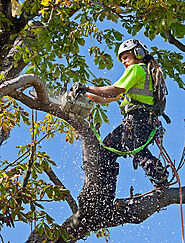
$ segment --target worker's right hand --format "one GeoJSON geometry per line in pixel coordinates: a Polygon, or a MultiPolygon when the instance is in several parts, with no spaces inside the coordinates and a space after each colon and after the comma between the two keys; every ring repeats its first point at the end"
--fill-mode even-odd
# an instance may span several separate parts
{"type": "Polygon", "coordinates": [[[84,94],[88,91],[88,86],[86,86],[86,85],[79,82],[77,82],[73,84],[71,88],[72,91],[77,94],[79,93],[84,94]]]}

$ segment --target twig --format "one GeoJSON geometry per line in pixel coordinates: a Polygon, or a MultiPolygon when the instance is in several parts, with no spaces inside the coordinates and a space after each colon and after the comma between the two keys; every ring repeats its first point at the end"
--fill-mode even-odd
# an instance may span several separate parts
{"type": "Polygon", "coordinates": [[[36,200],[36,202],[53,202],[53,200],[52,199],[48,200],[44,199],[46,200],[41,199],[40,200],[36,200]]]}
{"type": "Polygon", "coordinates": [[[28,182],[29,178],[31,174],[31,168],[33,164],[34,160],[35,150],[35,146],[36,148],[35,144],[33,145],[32,145],[30,157],[28,163],[28,167],[26,171],[25,176],[23,180],[22,186],[23,190],[26,186],[28,182]]]}
{"type": "MultiPolygon", "coordinates": [[[[122,200],[126,201],[127,200],[133,200],[131,199],[135,200],[139,199],[147,195],[157,191],[157,190],[161,190],[167,188],[172,185],[176,184],[177,183],[177,179],[175,182],[171,183],[168,184],[157,188],[149,191],[145,193],[139,195],[137,194],[132,196],[134,197],[130,197],[122,199],[122,200]]],[[[119,200],[121,200],[120,198],[119,200]]]]}
{"type": "Polygon", "coordinates": [[[26,186],[28,182],[29,178],[31,174],[31,167],[33,166],[35,153],[36,153],[36,134],[34,135],[35,126],[34,126],[36,119],[35,121],[36,117],[36,115],[34,118],[34,111],[32,108],[32,127],[33,135],[31,141],[32,146],[31,147],[31,153],[30,158],[28,162],[28,166],[27,170],[25,174],[25,176],[23,180],[22,186],[23,190],[26,186]]]}
{"type": "MultiPolygon", "coordinates": [[[[30,150],[28,150],[25,152],[15,160],[4,168],[3,171],[7,170],[10,166],[12,166],[20,159],[28,153],[29,153],[25,158],[21,160],[21,162],[27,158],[30,154],[30,150]]],[[[53,134],[61,129],[58,129],[52,132],[50,131],[46,134],[38,141],[35,142],[35,145],[39,144],[41,141],[45,139],[48,135],[53,134]]]]}
{"type": "MultiPolygon", "coordinates": [[[[28,153],[29,153],[31,152],[29,150],[25,152],[15,160],[4,168],[3,171],[7,170],[10,166],[12,166],[20,159],[25,155],[28,153]]],[[[21,160],[21,162],[29,156],[29,154],[25,157],[25,158],[21,160]]]]}
{"type": "Polygon", "coordinates": [[[48,20],[46,26],[48,27],[50,22],[51,22],[54,10],[54,5],[52,5],[52,7],[49,19],[48,20]]]}
{"type": "Polygon", "coordinates": [[[166,36],[167,40],[168,38],[169,43],[174,45],[179,49],[184,52],[185,52],[185,45],[181,43],[181,42],[176,39],[175,38],[171,33],[171,30],[164,30],[164,32],[166,36]]]}
{"type": "MultiPolygon", "coordinates": [[[[80,78],[81,78],[85,81],[93,84],[93,82],[92,81],[88,80],[85,78],[77,74],[79,73],[72,70],[70,70],[73,74],[80,78]]],[[[86,66],[86,68],[87,68],[87,67],[86,66]]],[[[88,71],[89,71],[89,70],[88,69],[88,71]]]]}
{"type": "Polygon", "coordinates": [[[5,243],[4,242],[2,235],[0,233],[1,243],[5,243]]]}
{"type": "Polygon", "coordinates": [[[182,153],[182,156],[178,167],[177,170],[177,171],[182,168],[185,162],[185,145],[182,153]]]}
{"type": "Polygon", "coordinates": [[[53,4],[52,7],[51,11],[50,16],[46,24],[45,25],[40,22],[41,21],[36,21],[32,22],[33,26],[30,26],[28,23],[28,30],[39,29],[37,28],[44,29],[45,29],[49,27],[49,23],[51,22],[53,14],[54,8],[53,4]]]}

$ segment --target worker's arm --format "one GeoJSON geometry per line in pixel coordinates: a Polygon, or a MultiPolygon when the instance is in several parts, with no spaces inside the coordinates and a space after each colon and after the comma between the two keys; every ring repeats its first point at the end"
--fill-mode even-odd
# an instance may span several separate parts
{"type": "Polygon", "coordinates": [[[120,95],[116,96],[118,97],[108,98],[103,97],[93,94],[89,93],[85,95],[89,96],[87,97],[89,98],[95,102],[98,103],[104,104],[109,103],[113,101],[116,101],[121,99],[120,95]]]}
{"type": "Polygon", "coordinates": [[[114,98],[121,94],[125,92],[125,89],[123,88],[118,88],[111,85],[112,86],[105,86],[101,87],[89,86],[88,88],[88,92],[96,95],[101,97],[108,98],[114,98]]]}

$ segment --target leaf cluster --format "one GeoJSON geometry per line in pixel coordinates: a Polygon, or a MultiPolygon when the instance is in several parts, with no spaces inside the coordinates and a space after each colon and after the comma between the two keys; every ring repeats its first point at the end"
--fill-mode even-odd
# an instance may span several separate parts
{"type": "MultiPolygon", "coordinates": [[[[43,173],[49,173],[51,169],[51,166],[56,166],[56,164],[47,153],[42,151],[41,142],[45,139],[53,138],[56,132],[64,133],[66,141],[72,144],[74,140],[80,138],[76,132],[66,121],[60,120],[48,114],[43,121],[30,121],[27,113],[12,99],[7,98],[1,101],[2,114],[5,114],[1,118],[7,119],[8,129],[12,129],[12,126],[18,125],[22,116],[23,120],[29,127],[31,122],[32,124],[30,130],[32,137],[39,139],[32,141],[37,149],[34,154],[30,177],[28,180],[27,186],[23,188],[23,182],[26,174],[29,168],[28,159],[32,151],[33,144],[29,144],[17,146],[19,149],[18,158],[12,162],[6,160],[1,162],[0,179],[1,183],[0,184],[1,190],[0,199],[1,211],[6,220],[6,215],[10,215],[12,222],[18,221],[22,221],[26,223],[43,220],[42,222],[46,222],[50,224],[52,234],[46,233],[46,234],[51,240],[51,236],[57,238],[60,231],[56,232],[57,227],[54,222],[44,209],[43,202],[49,202],[65,200],[69,195],[69,191],[62,186],[54,185],[47,182],[43,179],[43,173]],[[7,110],[12,106],[15,110],[15,114],[12,118],[11,112],[7,110]],[[11,127],[11,123],[14,119],[14,123],[11,127]]],[[[44,230],[47,231],[47,224],[43,223],[44,230]]],[[[2,221],[1,226],[2,227],[4,221],[2,221]]]]}
{"type": "Polygon", "coordinates": [[[101,229],[98,231],[96,233],[97,238],[104,237],[106,242],[109,242],[110,240],[110,231],[106,228],[102,228],[104,229],[101,229]]]}
{"type": "MultiPolygon", "coordinates": [[[[27,27],[20,33],[25,39],[25,43],[18,49],[15,58],[15,67],[19,59],[23,58],[24,62],[29,63],[27,73],[34,73],[46,81],[48,88],[52,90],[59,90],[60,85],[68,78],[74,82],[78,81],[85,82],[89,80],[90,75],[87,70],[88,66],[86,62],[85,57],[80,54],[82,47],[86,45],[86,41],[90,38],[99,43],[105,42],[110,49],[112,49],[114,45],[116,51],[123,35],[118,31],[112,29],[112,30],[99,31],[95,23],[99,20],[95,13],[97,8],[94,5],[90,6],[87,0],[82,6],[78,1],[42,1],[43,9],[40,21],[40,26],[35,26],[36,22],[28,23],[27,27]],[[69,19],[70,14],[73,14],[73,18],[69,19]]],[[[98,68],[102,69],[106,68],[109,69],[113,67],[112,57],[106,51],[101,51],[99,47],[93,44],[89,51],[94,53],[95,57],[94,61],[98,68]]],[[[110,10],[106,10],[110,12],[110,16],[113,16],[110,10]]]]}
{"type": "Polygon", "coordinates": [[[24,110],[14,99],[7,97],[5,97],[0,100],[0,125],[7,134],[17,125],[20,126],[20,121],[22,120],[25,124],[30,125],[29,114],[28,112],[24,111],[24,110]]]}
{"type": "MultiPolygon", "coordinates": [[[[52,227],[54,227],[53,233],[53,237],[58,237],[58,231],[56,234],[56,226],[54,221],[47,213],[44,209],[43,202],[48,202],[65,200],[65,198],[69,195],[69,191],[65,189],[61,186],[56,185],[52,185],[48,183],[42,179],[38,179],[38,174],[50,170],[50,165],[56,165],[46,153],[38,151],[35,155],[34,159],[34,163],[31,169],[31,178],[30,178],[26,188],[22,188],[22,180],[24,173],[27,169],[28,165],[27,163],[20,163],[12,169],[6,170],[4,169],[0,170],[0,188],[1,192],[0,199],[1,211],[5,219],[7,214],[10,215],[12,222],[19,221],[29,223],[34,221],[38,222],[41,220],[48,223],[52,227]]],[[[44,230],[47,224],[44,223],[44,230]]],[[[10,164],[7,160],[5,164],[10,164]]],[[[2,227],[5,220],[0,225],[2,227]]]]}
{"type": "MultiPolygon", "coordinates": [[[[98,69],[106,69],[110,70],[113,66],[113,61],[110,52],[101,49],[105,45],[110,49],[114,49],[116,54],[119,46],[123,38],[123,34],[119,31],[113,28],[105,29],[101,26],[101,22],[105,21],[122,22],[122,26],[131,34],[134,36],[142,29],[144,29],[144,34],[152,40],[159,34],[166,40],[165,30],[171,30],[175,38],[183,38],[185,33],[184,22],[184,1],[178,1],[145,0],[141,1],[97,1],[96,5],[93,1],[52,1],[44,0],[39,2],[38,6],[41,15],[39,21],[29,22],[26,28],[20,34],[24,36],[25,40],[25,44],[18,50],[15,56],[15,65],[21,57],[28,65],[27,72],[37,74],[45,81],[48,88],[53,96],[57,95],[62,84],[68,78],[70,82],[75,82],[79,81],[83,83],[92,82],[91,78],[92,74],[86,61],[86,57],[82,54],[85,49],[89,51],[89,56],[94,56],[93,60],[98,69]],[[93,44],[89,47],[89,41],[93,44]]],[[[179,74],[170,76],[179,83],[179,74]]],[[[23,5],[25,10],[28,3],[26,0],[23,5]]],[[[32,3],[35,6],[36,1],[31,2],[27,9],[29,9],[32,3]]],[[[171,71],[167,69],[167,73],[171,73],[171,71]]]]}
{"type": "Polygon", "coordinates": [[[55,223],[52,222],[54,221],[47,213],[46,216],[47,223],[42,220],[41,221],[36,227],[35,230],[37,230],[38,234],[41,236],[42,236],[44,232],[48,240],[41,241],[44,243],[47,243],[49,238],[52,242],[56,242],[58,239],[60,234],[62,236],[64,241],[67,242],[69,242],[68,239],[73,239],[72,235],[69,235],[62,227],[55,223]]]}
{"type": "Polygon", "coordinates": [[[129,23],[123,19],[123,26],[127,29],[130,34],[136,35],[143,26],[145,29],[145,33],[144,31],[145,36],[150,38],[152,41],[159,33],[166,41],[166,37],[163,30],[172,30],[174,37],[183,38],[185,33],[185,29],[184,24],[185,16],[184,12],[185,8],[185,4],[184,1],[172,0],[150,0],[136,1],[129,1],[129,3],[124,10],[127,10],[127,13],[131,14],[129,23]]]}
{"type": "MultiPolygon", "coordinates": [[[[33,175],[27,187],[23,190],[21,186],[21,176],[26,168],[26,165],[22,165],[13,170],[9,170],[8,172],[0,171],[0,177],[1,185],[0,183],[1,195],[0,201],[1,207],[1,211],[5,218],[8,213],[11,218],[12,222],[21,221],[26,223],[30,223],[34,221],[39,222],[41,219],[41,223],[38,224],[39,232],[41,231],[41,225],[43,225],[44,230],[47,231],[48,227],[47,224],[54,228],[51,231],[52,234],[46,233],[47,237],[51,239],[51,235],[55,239],[58,238],[60,232],[58,229],[59,227],[54,221],[47,213],[44,209],[44,206],[42,205],[42,201],[48,201],[47,198],[56,201],[64,200],[67,195],[68,197],[68,190],[62,188],[61,186],[51,185],[40,179],[41,180],[35,181],[33,175]],[[45,198],[45,200],[41,199],[45,198]]],[[[38,156],[42,157],[46,157],[47,160],[47,155],[42,153],[43,154],[38,156]]],[[[0,227],[4,226],[1,222],[0,227]]],[[[34,168],[31,169],[34,170],[34,168]]]]}
{"type": "Polygon", "coordinates": [[[95,107],[95,108],[92,109],[89,119],[89,121],[94,123],[94,125],[98,124],[100,127],[104,121],[105,122],[109,124],[109,119],[106,113],[107,111],[107,109],[103,109],[105,108],[103,107],[108,105],[103,105],[105,106],[101,105],[101,107],[98,103],[95,107]]]}
{"type": "Polygon", "coordinates": [[[35,135],[39,136],[42,135],[47,139],[54,138],[56,132],[63,133],[65,134],[65,140],[71,144],[73,144],[74,140],[78,140],[79,138],[79,136],[75,129],[71,126],[64,120],[56,118],[50,114],[46,115],[44,120],[42,121],[38,121],[34,122],[34,129],[32,128],[30,128],[32,138],[35,135]]]}

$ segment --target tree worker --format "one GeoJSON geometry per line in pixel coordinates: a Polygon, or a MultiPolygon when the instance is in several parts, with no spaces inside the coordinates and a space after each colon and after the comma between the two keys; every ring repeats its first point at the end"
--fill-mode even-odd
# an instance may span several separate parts
{"type": "MultiPolygon", "coordinates": [[[[116,149],[120,151],[131,151],[146,143],[154,127],[157,116],[152,108],[154,104],[153,85],[156,81],[156,76],[151,74],[162,72],[153,56],[149,55],[146,47],[140,40],[130,39],[121,44],[118,51],[118,59],[125,67],[125,71],[119,80],[112,85],[100,87],[90,86],[80,87],[89,93],[87,95],[97,103],[108,103],[122,99],[121,106],[120,104],[122,114],[124,115],[121,124],[115,129],[104,139],[103,144],[108,147],[116,149]]],[[[144,170],[150,180],[155,187],[160,187],[167,184],[168,172],[166,168],[162,164],[160,160],[153,156],[146,145],[142,150],[135,154],[130,155],[133,159],[133,163],[135,170],[140,165],[144,170]]],[[[110,162],[117,159],[120,155],[111,151],[106,151],[106,155],[108,152],[108,158],[110,162]]],[[[103,147],[102,152],[106,150],[103,147]]]]}

